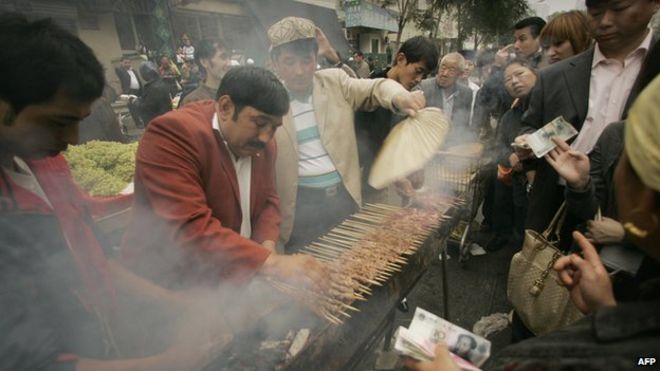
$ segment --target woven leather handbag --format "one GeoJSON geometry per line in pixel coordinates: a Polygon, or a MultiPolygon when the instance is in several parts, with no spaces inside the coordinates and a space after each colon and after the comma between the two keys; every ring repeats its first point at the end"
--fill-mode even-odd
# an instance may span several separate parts
{"type": "Polygon", "coordinates": [[[559,241],[559,235],[565,216],[565,206],[563,203],[542,235],[532,230],[526,230],[522,250],[512,257],[508,278],[507,295],[508,299],[527,328],[535,334],[539,335],[559,329],[580,319],[584,316],[571,301],[569,291],[559,284],[559,280],[553,266],[557,259],[564,254],[557,248],[559,241]]]}

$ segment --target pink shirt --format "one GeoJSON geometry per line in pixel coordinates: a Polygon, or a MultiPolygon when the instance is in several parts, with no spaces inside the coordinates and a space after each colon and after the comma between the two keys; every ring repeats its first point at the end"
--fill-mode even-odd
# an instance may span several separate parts
{"type": "Polygon", "coordinates": [[[596,43],[592,65],[587,116],[576,139],[570,146],[574,149],[589,154],[602,132],[609,124],[620,120],[627,100],[651,43],[652,33],[648,30],[647,36],[636,49],[629,54],[622,64],[619,60],[605,58],[596,43]]]}

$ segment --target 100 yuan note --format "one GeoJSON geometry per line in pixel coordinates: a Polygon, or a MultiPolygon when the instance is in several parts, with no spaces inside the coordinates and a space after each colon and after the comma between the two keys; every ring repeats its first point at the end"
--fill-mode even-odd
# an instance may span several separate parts
{"type": "Polygon", "coordinates": [[[527,143],[534,153],[537,158],[541,158],[557,146],[551,138],[556,137],[566,141],[578,134],[577,130],[567,121],[561,116],[559,116],[535,132],[526,137],[527,143]]]}
{"type": "Polygon", "coordinates": [[[433,351],[429,352],[429,351],[425,349],[413,339],[409,336],[409,330],[404,327],[400,326],[397,331],[395,340],[394,349],[400,353],[409,357],[422,361],[432,361],[434,357],[433,351]]]}
{"type": "MultiPolygon", "coordinates": [[[[400,354],[422,361],[430,362],[435,358],[434,349],[435,345],[427,341],[427,344],[420,344],[417,342],[424,342],[424,339],[415,339],[408,329],[400,326],[396,333],[394,349],[398,351],[400,354]]],[[[450,352],[451,359],[457,364],[462,371],[480,371],[480,369],[464,359],[450,352]]]]}
{"type": "Polygon", "coordinates": [[[439,317],[417,306],[414,317],[407,334],[414,339],[416,343],[425,349],[444,341],[451,352],[479,367],[490,357],[491,342],[483,337],[474,334],[439,317]]]}

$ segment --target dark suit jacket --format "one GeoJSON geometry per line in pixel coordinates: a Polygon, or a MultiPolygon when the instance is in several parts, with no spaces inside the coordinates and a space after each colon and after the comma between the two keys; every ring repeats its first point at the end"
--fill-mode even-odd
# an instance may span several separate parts
{"type": "MultiPolygon", "coordinates": [[[[449,134],[444,145],[460,144],[476,140],[476,132],[469,127],[471,110],[473,98],[473,92],[470,88],[457,82],[456,87],[457,93],[454,99],[452,113],[450,120],[451,124],[449,134]]],[[[437,84],[436,77],[424,79],[419,85],[419,89],[423,91],[426,101],[426,105],[430,107],[437,107],[443,110],[443,99],[442,90],[437,84]]]]}
{"type": "Polygon", "coordinates": [[[589,156],[590,160],[590,184],[584,192],[575,191],[567,187],[566,194],[566,203],[567,211],[576,215],[579,219],[584,221],[593,219],[599,207],[604,217],[605,216],[617,219],[618,215],[614,191],[613,174],[624,147],[624,121],[609,125],[602,133],[589,156]]]}
{"type": "MultiPolygon", "coordinates": [[[[130,76],[126,70],[120,67],[116,67],[115,72],[118,77],[120,81],[122,92],[124,94],[129,94],[130,90],[130,76]]],[[[133,71],[138,81],[139,87],[139,94],[141,94],[142,88],[142,83],[136,71],[133,71]]]]}
{"type": "MultiPolygon", "coordinates": [[[[368,177],[370,173],[371,167],[386,138],[394,126],[407,117],[402,114],[396,114],[385,108],[379,107],[372,111],[358,110],[355,115],[355,128],[360,166],[362,170],[362,188],[363,192],[373,192],[377,191],[368,184],[368,177]]],[[[387,73],[390,68],[380,71],[375,71],[368,78],[387,78],[387,73]]]]}
{"type": "MultiPolygon", "coordinates": [[[[580,131],[587,114],[590,88],[591,68],[594,52],[594,47],[578,55],[547,67],[541,70],[535,86],[531,94],[529,106],[522,119],[523,125],[522,133],[537,130],[558,116],[562,116],[574,126],[576,130],[580,131]]],[[[525,227],[540,231],[544,230],[564,199],[563,187],[558,187],[558,175],[545,160],[539,159],[537,165],[537,172],[530,198],[529,210],[525,227]]],[[[627,108],[635,97],[634,91],[628,98],[626,105],[627,108]]]]}
{"type": "Polygon", "coordinates": [[[252,159],[250,199],[250,218],[252,225],[252,239],[240,236],[242,216],[237,178],[230,154],[219,135],[212,127],[215,101],[202,101],[189,104],[180,109],[154,119],[147,128],[141,140],[136,159],[135,194],[132,220],[124,236],[123,249],[125,260],[136,271],[161,284],[172,287],[205,283],[214,285],[222,278],[229,278],[233,281],[244,281],[259,269],[270,253],[259,244],[266,240],[278,241],[280,224],[279,199],[275,187],[276,142],[271,140],[261,155],[252,159]]]}

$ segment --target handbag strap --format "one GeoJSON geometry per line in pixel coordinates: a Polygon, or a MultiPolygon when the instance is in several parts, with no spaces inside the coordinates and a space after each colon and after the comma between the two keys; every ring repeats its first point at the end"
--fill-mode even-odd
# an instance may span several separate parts
{"type": "Polygon", "coordinates": [[[555,235],[558,241],[560,231],[566,216],[565,209],[565,202],[563,202],[552,219],[550,223],[546,229],[542,234],[542,235],[547,241],[551,233],[555,235]]]}

